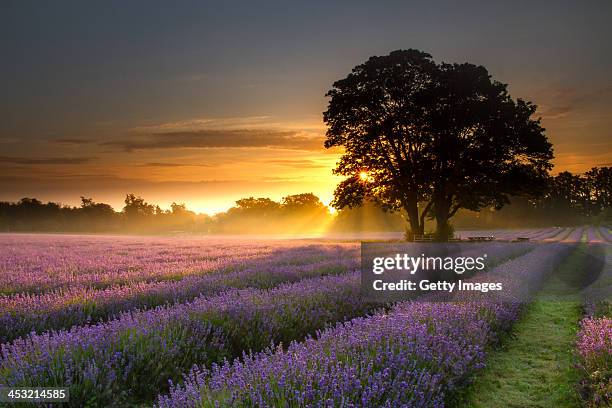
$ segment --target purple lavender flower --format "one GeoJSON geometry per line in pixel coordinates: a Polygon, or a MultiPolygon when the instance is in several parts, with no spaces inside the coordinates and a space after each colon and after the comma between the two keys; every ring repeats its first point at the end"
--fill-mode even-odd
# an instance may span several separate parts
{"type": "MultiPolygon", "coordinates": [[[[498,302],[466,299],[453,303],[408,302],[399,304],[387,313],[381,313],[365,318],[358,318],[321,332],[301,343],[294,342],[286,349],[269,349],[261,353],[244,355],[242,359],[213,366],[211,370],[195,367],[185,378],[182,384],[172,384],[169,395],[159,395],[157,407],[270,406],[326,407],[339,406],[362,407],[438,407],[470,380],[473,373],[484,365],[486,348],[519,316],[521,301],[508,301],[498,302]]],[[[562,245],[546,245],[538,248],[524,256],[500,265],[491,273],[507,278],[506,282],[517,291],[526,290],[521,280],[528,279],[538,282],[570,252],[562,245]]],[[[517,298],[525,295],[517,292],[517,298]]]]}
{"type": "Polygon", "coordinates": [[[151,400],[160,390],[166,388],[169,379],[180,379],[180,374],[195,364],[209,365],[213,362],[237,356],[244,350],[260,350],[274,343],[288,342],[301,338],[331,323],[367,313],[375,306],[363,302],[359,295],[358,274],[309,279],[268,290],[254,289],[231,290],[214,297],[199,297],[188,303],[162,307],[147,311],[126,312],[110,322],[29,336],[1,346],[0,383],[11,386],[48,386],[54,384],[69,384],[72,405],[86,404],[94,396],[97,403],[120,400],[127,401],[151,400]]]}

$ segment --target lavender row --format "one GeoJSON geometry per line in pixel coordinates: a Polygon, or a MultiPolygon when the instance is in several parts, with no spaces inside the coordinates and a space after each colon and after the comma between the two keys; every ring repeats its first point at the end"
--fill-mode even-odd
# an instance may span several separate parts
{"type": "Polygon", "coordinates": [[[612,232],[609,227],[600,227],[599,230],[599,232],[601,236],[605,242],[612,243],[612,232]]]}
{"type": "Polygon", "coordinates": [[[262,263],[268,260],[288,261],[306,247],[311,247],[312,256],[317,257],[316,251],[322,245],[308,244],[303,241],[259,240],[253,241],[217,238],[174,238],[110,236],[0,234],[0,293],[8,294],[24,292],[31,293],[44,293],[61,289],[78,287],[100,289],[112,286],[164,280],[177,280],[188,275],[199,275],[213,271],[236,270],[254,262],[262,263]]]}
{"type": "Polygon", "coordinates": [[[536,241],[545,240],[553,240],[553,239],[563,235],[568,230],[565,228],[561,228],[555,227],[555,228],[521,230],[492,230],[460,231],[456,234],[460,237],[465,238],[472,236],[492,236],[499,240],[514,240],[520,237],[526,237],[536,241]]]}
{"type": "MultiPolygon", "coordinates": [[[[126,312],[116,320],[91,326],[75,327],[70,330],[29,336],[3,346],[3,362],[0,368],[5,377],[0,376],[0,382],[15,385],[73,384],[70,397],[79,404],[86,402],[86,395],[95,396],[98,402],[113,395],[122,395],[140,400],[155,396],[167,383],[166,379],[175,378],[194,363],[210,364],[223,356],[236,357],[244,350],[260,350],[273,342],[288,343],[331,323],[371,311],[375,306],[364,302],[359,294],[358,275],[350,275],[309,279],[267,291],[252,289],[230,291],[212,298],[200,297],[192,302],[141,312],[126,312]],[[148,382],[138,382],[138,376],[146,373],[148,382]],[[91,371],[91,366],[104,368],[91,371]],[[168,349],[161,345],[173,345],[168,349]],[[149,361],[155,361],[152,368],[149,361]]],[[[532,249],[529,245],[492,245],[469,246],[469,252],[483,252],[483,247],[494,250],[491,262],[500,261],[532,249]]]]}
{"type": "Polygon", "coordinates": [[[603,270],[598,280],[592,284],[585,292],[585,310],[586,316],[580,323],[580,328],[577,336],[576,349],[578,357],[578,367],[582,375],[581,386],[581,395],[587,407],[609,407],[612,403],[612,300],[610,296],[610,289],[612,285],[612,246],[604,244],[589,245],[589,250],[595,251],[597,247],[601,248],[605,257],[603,270]]]}
{"type": "Polygon", "coordinates": [[[529,234],[523,235],[529,238],[533,241],[557,241],[561,239],[566,237],[571,231],[567,228],[555,227],[553,228],[549,228],[542,230],[533,232],[529,234]]]}
{"type": "MultiPolygon", "coordinates": [[[[244,288],[248,287],[269,288],[284,282],[293,282],[309,277],[338,274],[357,269],[358,265],[357,252],[340,247],[330,246],[318,252],[325,255],[324,260],[305,264],[297,261],[305,257],[294,251],[295,265],[284,264],[273,266],[260,265],[222,274],[208,274],[201,276],[189,276],[178,281],[142,283],[99,290],[83,288],[69,289],[61,292],[38,295],[16,295],[0,298],[0,342],[6,342],[34,331],[39,333],[47,330],[65,328],[75,325],[97,322],[127,310],[149,308],[169,303],[184,302],[201,295],[210,295],[232,288],[244,288]]],[[[313,255],[307,251],[307,258],[313,255]]]]}
{"type": "Polygon", "coordinates": [[[555,235],[550,236],[542,239],[543,242],[562,242],[567,238],[571,235],[570,234],[574,231],[574,228],[560,228],[555,235]]]}
{"type": "Polygon", "coordinates": [[[567,228],[562,228],[558,227],[560,228],[551,228],[546,230],[542,233],[540,234],[536,237],[535,238],[540,241],[546,240],[551,241],[556,240],[561,237],[567,232],[567,228]]]}
{"type": "MultiPolygon", "coordinates": [[[[466,301],[462,303],[402,303],[387,313],[380,313],[368,318],[359,318],[324,331],[302,343],[292,343],[286,350],[276,349],[246,356],[242,359],[214,366],[211,370],[201,367],[193,369],[181,384],[172,386],[170,394],[158,396],[157,406],[163,407],[271,406],[316,407],[346,406],[359,407],[380,406],[441,407],[452,398],[455,392],[469,382],[474,372],[483,366],[487,346],[505,332],[518,317],[521,307],[521,301],[507,302],[466,301]]],[[[524,256],[501,265],[495,271],[497,275],[506,275],[517,290],[534,289],[571,252],[567,245],[544,245],[524,256]]]]}
{"type": "Polygon", "coordinates": [[[582,227],[576,227],[561,241],[564,242],[579,242],[583,239],[582,238],[584,232],[584,228],[582,227]]]}
{"type": "Polygon", "coordinates": [[[586,242],[591,243],[600,243],[604,242],[604,241],[598,232],[596,227],[592,227],[587,228],[586,231],[586,242]]]}
{"type": "MultiPolygon", "coordinates": [[[[16,295],[0,298],[0,342],[6,342],[34,331],[40,333],[46,330],[68,328],[74,325],[97,322],[127,310],[149,308],[164,304],[188,301],[200,295],[211,295],[230,288],[244,288],[248,287],[269,288],[284,282],[294,282],[304,278],[324,275],[344,273],[359,268],[358,253],[353,246],[328,245],[314,248],[305,248],[290,251],[296,265],[287,265],[287,261],[281,262],[281,266],[256,266],[222,274],[208,274],[201,276],[190,276],[175,282],[162,282],[144,283],[98,290],[79,288],[40,295],[16,295]],[[322,260],[311,264],[301,264],[306,260],[314,259],[316,254],[322,260]]],[[[481,255],[484,251],[489,252],[489,262],[500,261],[506,258],[520,254],[531,248],[530,244],[518,244],[512,245],[492,243],[475,245],[467,244],[466,250],[481,255]]],[[[281,257],[287,256],[288,252],[283,252],[281,257]]]]}
{"type": "Polygon", "coordinates": [[[593,316],[598,317],[611,314],[612,306],[612,245],[606,243],[590,242],[587,244],[582,244],[585,255],[585,261],[582,266],[582,268],[588,276],[588,286],[581,289],[581,295],[583,299],[585,312],[586,316],[593,316]]]}
{"type": "Polygon", "coordinates": [[[351,273],[347,275],[314,278],[268,290],[248,289],[230,291],[211,298],[201,297],[189,303],[155,309],[143,312],[127,312],[111,322],[30,336],[2,346],[2,358],[0,362],[0,384],[8,386],[49,386],[60,383],[70,389],[70,406],[83,406],[87,404],[129,403],[150,401],[163,389],[167,389],[168,379],[180,379],[180,374],[196,364],[206,365],[239,355],[244,350],[261,350],[273,343],[288,343],[323,328],[327,324],[364,314],[373,309],[373,305],[363,301],[359,293],[358,273],[351,273]]]}

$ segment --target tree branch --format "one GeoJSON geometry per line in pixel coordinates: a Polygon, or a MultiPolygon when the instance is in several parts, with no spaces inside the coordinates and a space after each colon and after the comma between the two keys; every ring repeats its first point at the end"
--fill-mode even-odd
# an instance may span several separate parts
{"type": "Polygon", "coordinates": [[[453,217],[456,213],[461,207],[461,203],[456,203],[453,209],[452,207],[449,213],[449,218],[453,217]]]}
{"type": "Polygon", "coordinates": [[[433,204],[433,200],[430,200],[423,210],[422,214],[420,216],[420,224],[423,225],[424,225],[424,220],[431,207],[433,204]]]}

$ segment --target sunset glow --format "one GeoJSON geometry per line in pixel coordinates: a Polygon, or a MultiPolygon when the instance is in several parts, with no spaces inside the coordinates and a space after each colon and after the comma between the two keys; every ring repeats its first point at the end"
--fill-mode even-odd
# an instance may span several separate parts
{"type": "MultiPolygon", "coordinates": [[[[0,124],[0,201],[32,197],[78,206],[81,194],[122,209],[125,193],[136,193],[166,209],[174,201],[184,202],[196,211],[213,213],[230,208],[239,197],[270,197],[277,200],[288,194],[312,192],[328,203],[340,178],[332,174],[340,152],[323,148],[326,128],[321,115],[329,102],[325,95],[334,81],[371,55],[383,55],[393,49],[415,47],[432,53],[439,61],[468,61],[485,65],[496,79],[511,84],[512,96],[536,102],[547,135],[555,147],[554,173],[565,170],[580,172],[612,163],[611,121],[612,93],[609,82],[610,55],[595,40],[610,37],[605,12],[565,5],[552,10],[542,5],[525,8],[492,3],[485,7],[491,15],[504,15],[508,24],[483,26],[481,12],[469,12],[452,3],[433,9],[425,3],[378,8],[373,5],[301,5],[288,14],[275,7],[259,9],[251,4],[215,8],[203,2],[197,6],[175,5],[169,15],[159,16],[150,5],[121,4],[121,14],[109,14],[104,4],[6,7],[0,15],[2,38],[3,61],[13,61],[2,65],[3,120],[0,124]],[[521,25],[532,46],[525,50],[520,39],[508,37],[502,27],[521,22],[529,14],[539,23],[521,25]],[[351,25],[328,20],[330,15],[348,15],[351,25]],[[589,19],[588,30],[573,29],[589,19]],[[374,31],[360,29],[365,26],[376,27],[374,31]],[[489,39],[500,39],[495,47],[489,39]],[[453,38],[452,44],[439,38],[453,38]]],[[[366,173],[358,175],[363,182],[370,180],[366,173]]]]}
{"type": "Polygon", "coordinates": [[[359,173],[359,177],[362,182],[368,182],[372,179],[371,178],[367,171],[362,171],[359,173]]]}

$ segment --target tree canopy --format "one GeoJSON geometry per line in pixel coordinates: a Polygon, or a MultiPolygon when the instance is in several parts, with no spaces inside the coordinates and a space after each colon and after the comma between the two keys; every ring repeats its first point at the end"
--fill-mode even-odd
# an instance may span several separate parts
{"type": "Polygon", "coordinates": [[[324,120],[328,127],[325,147],[339,146],[345,150],[333,172],[348,177],[336,187],[333,205],[337,208],[352,207],[361,204],[365,198],[370,198],[387,210],[400,211],[407,216],[412,234],[422,234],[426,216],[436,218],[438,235],[443,239],[449,235],[449,219],[461,208],[476,210],[486,207],[500,208],[509,202],[509,195],[535,195],[542,192],[551,166],[552,150],[538,119],[531,118],[537,109],[532,103],[510,97],[506,85],[492,79],[485,67],[466,63],[460,64],[435,63],[429,54],[413,49],[395,51],[386,56],[374,57],[355,67],[347,77],[335,82],[327,95],[330,99],[324,120]]]}

